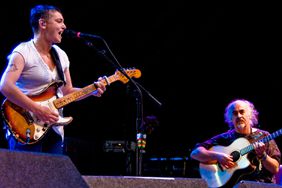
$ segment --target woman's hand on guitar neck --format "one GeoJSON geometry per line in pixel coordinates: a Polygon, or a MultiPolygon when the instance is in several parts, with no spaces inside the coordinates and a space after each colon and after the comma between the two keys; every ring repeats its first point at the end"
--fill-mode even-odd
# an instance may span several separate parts
{"type": "Polygon", "coordinates": [[[96,96],[97,97],[101,97],[101,96],[106,90],[106,86],[100,81],[104,78],[100,77],[99,78],[97,82],[94,82],[94,84],[97,89],[93,92],[92,91],[92,95],[96,96]]]}

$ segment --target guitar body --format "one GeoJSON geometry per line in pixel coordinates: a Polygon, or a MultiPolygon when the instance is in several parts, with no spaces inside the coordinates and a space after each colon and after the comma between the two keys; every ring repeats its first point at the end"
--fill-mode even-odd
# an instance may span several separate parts
{"type": "MultiPolygon", "coordinates": [[[[26,110],[18,106],[6,99],[2,105],[2,115],[7,126],[7,127],[12,134],[20,143],[25,144],[33,144],[39,141],[47,132],[54,124],[47,124],[39,120],[34,116],[32,112],[26,110]]],[[[41,94],[34,96],[28,96],[35,102],[47,107],[56,112],[59,113],[57,108],[54,107],[53,101],[57,99],[56,94],[57,89],[60,83],[61,82],[52,82],[41,94]]],[[[65,117],[59,116],[59,119],[56,125],[67,125],[72,121],[72,117],[65,117]]]]}
{"type": "Polygon", "coordinates": [[[247,139],[243,138],[238,138],[230,145],[226,147],[222,146],[215,146],[210,149],[211,150],[228,154],[232,155],[234,160],[236,164],[233,168],[227,169],[225,169],[218,164],[219,163],[211,164],[200,163],[199,169],[201,177],[206,181],[209,187],[233,187],[241,175],[247,174],[253,171],[254,169],[250,167],[250,162],[247,157],[247,155],[245,155],[241,156],[240,151],[242,148],[246,147],[251,144],[250,143],[247,139]]]}

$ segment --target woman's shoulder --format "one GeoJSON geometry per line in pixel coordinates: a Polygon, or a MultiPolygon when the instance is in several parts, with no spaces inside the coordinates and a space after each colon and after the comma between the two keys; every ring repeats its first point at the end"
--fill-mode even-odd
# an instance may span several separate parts
{"type": "Polygon", "coordinates": [[[14,47],[11,52],[11,54],[15,52],[20,54],[26,58],[26,56],[32,54],[34,50],[33,44],[34,45],[32,41],[30,40],[31,41],[27,41],[21,42],[14,47]]]}
{"type": "Polygon", "coordinates": [[[14,50],[12,51],[19,51],[27,49],[30,49],[32,47],[33,43],[31,40],[29,41],[25,41],[21,42],[15,46],[14,50]]]}

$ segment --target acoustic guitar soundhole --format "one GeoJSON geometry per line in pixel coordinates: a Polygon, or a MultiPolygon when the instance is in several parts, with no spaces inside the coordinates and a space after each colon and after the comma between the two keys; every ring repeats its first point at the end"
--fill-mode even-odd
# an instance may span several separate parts
{"type": "Polygon", "coordinates": [[[240,153],[238,151],[234,151],[230,154],[233,158],[233,162],[236,162],[240,157],[240,153]]]}

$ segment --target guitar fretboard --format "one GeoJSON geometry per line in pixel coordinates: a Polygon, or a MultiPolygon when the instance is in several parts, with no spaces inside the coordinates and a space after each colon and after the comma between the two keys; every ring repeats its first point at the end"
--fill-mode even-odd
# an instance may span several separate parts
{"type": "MultiPolygon", "coordinates": [[[[281,129],[277,131],[276,131],[273,133],[265,137],[258,141],[261,142],[266,143],[276,138],[282,134],[282,129],[281,129]]],[[[251,143],[250,145],[240,150],[240,154],[243,155],[247,154],[248,153],[254,149],[254,147],[251,143]]]]}
{"type": "MultiPolygon", "coordinates": [[[[91,84],[79,90],[64,96],[53,101],[54,106],[58,109],[63,107],[72,102],[78,99],[80,99],[90,94],[98,88],[94,85],[96,84],[91,84]]],[[[121,81],[124,83],[126,83],[130,80],[128,78],[123,75],[120,71],[116,71],[115,74],[112,75],[108,77],[104,76],[102,80],[100,81],[104,86],[109,85],[113,82],[120,80],[121,81]]],[[[127,70],[124,70],[127,75],[127,76],[132,77],[138,78],[142,75],[141,74],[140,70],[136,69],[131,69],[127,70]]]]}
{"type": "Polygon", "coordinates": [[[87,95],[96,90],[96,88],[94,84],[90,84],[92,85],[89,85],[83,88],[78,91],[76,91],[61,98],[59,98],[53,101],[54,104],[57,109],[61,108],[74,101],[86,95],[87,95]]]}
{"type": "MultiPolygon", "coordinates": [[[[91,84],[79,90],[64,96],[65,97],[59,98],[53,101],[54,104],[57,109],[61,108],[72,102],[85,96],[91,93],[97,89],[94,84],[91,84]]],[[[114,76],[113,74],[112,76],[106,77],[100,81],[104,86],[108,85],[113,82],[117,80],[114,76]]]]}

